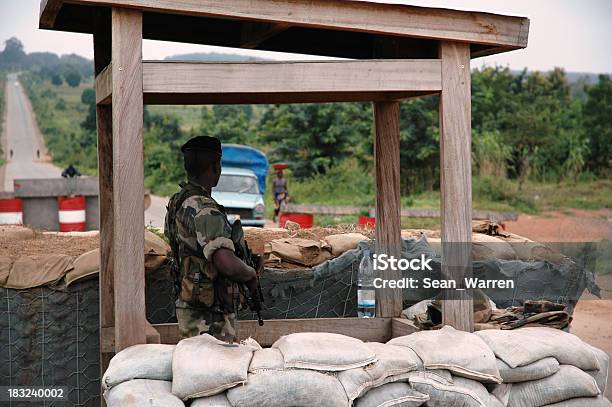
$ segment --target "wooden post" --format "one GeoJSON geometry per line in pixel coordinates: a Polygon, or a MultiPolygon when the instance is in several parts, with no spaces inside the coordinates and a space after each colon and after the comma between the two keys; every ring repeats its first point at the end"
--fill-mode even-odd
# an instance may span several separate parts
{"type": "MultiPolygon", "coordinates": [[[[374,109],[376,133],[375,137],[376,205],[376,253],[392,255],[399,259],[401,252],[401,227],[400,204],[400,152],[399,102],[374,102],[374,109]]],[[[376,317],[397,317],[401,315],[402,307],[402,289],[381,288],[376,290],[376,317]]],[[[387,270],[377,272],[377,277],[390,280],[401,278],[401,272],[397,270],[387,270]]]]}
{"type": "MultiPolygon", "coordinates": [[[[96,105],[99,186],[100,236],[100,266],[99,281],[100,303],[100,343],[103,342],[102,334],[105,327],[114,327],[114,281],[112,265],[112,238],[113,234],[112,179],[112,113],[111,106],[96,105]]],[[[110,13],[99,11],[95,16],[94,55],[95,74],[97,75],[111,62],[111,28],[110,13]]],[[[104,352],[101,346],[100,359],[100,365],[101,375],[105,372],[113,353],[104,352]]]]}
{"type": "Polygon", "coordinates": [[[144,189],[143,134],[142,29],[142,12],[130,9],[112,8],[112,151],[113,160],[112,183],[113,211],[112,268],[114,275],[115,350],[119,351],[134,344],[146,343],[144,252],[144,189]]]}
{"type": "MultiPolygon", "coordinates": [[[[443,254],[442,259],[442,278],[456,280],[458,289],[463,287],[463,279],[471,274],[471,226],[472,204],[471,169],[471,104],[470,47],[468,43],[441,42],[440,55],[442,66],[442,89],[439,109],[440,113],[441,201],[441,223],[443,254]]],[[[443,323],[465,331],[473,331],[473,300],[468,289],[462,290],[447,290],[443,293],[442,312],[443,323]]]]}

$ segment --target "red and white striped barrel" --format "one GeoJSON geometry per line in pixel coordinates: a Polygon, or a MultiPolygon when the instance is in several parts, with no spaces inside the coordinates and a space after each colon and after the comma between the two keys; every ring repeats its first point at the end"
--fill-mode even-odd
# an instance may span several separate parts
{"type": "Polygon", "coordinates": [[[0,199],[0,225],[18,225],[23,224],[23,219],[22,200],[18,198],[11,199],[0,199]]]}
{"type": "Polygon", "coordinates": [[[86,198],[82,195],[77,197],[58,197],[59,219],[59,226],[60,232],[81,231],[86,231],[86,198]]]}

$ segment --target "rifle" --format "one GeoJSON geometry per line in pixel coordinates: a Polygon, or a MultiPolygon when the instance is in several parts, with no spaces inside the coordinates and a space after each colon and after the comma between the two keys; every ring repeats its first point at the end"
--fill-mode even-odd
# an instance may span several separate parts
{"type": "Polygon", "coordinates": [[[243,236],[240,220],[236,220],[232,226],[232,239],[235,245],[235,255],[256,271],[257,285],[257,291],[253,294],[245,285],[241,285],[240,289],[246,300],[248,307],[257,314],[259,327],[264,325],[264,321],[261,315],[261,311],[264,300],[263,294],[260,282],[260,277],[263,270],[263,259],[258,255],[253,254],[243,236]]]}

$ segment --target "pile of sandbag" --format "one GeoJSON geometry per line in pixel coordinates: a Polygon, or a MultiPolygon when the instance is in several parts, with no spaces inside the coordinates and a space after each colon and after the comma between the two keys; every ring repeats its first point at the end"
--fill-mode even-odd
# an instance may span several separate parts
{"type": "Polygon", "coordinates": [[[529,407],[552,406],[612,406],[603,396],[607,375],[609,358],[605,353],[562,331],[545,328],[526,328],[514,331],[482,331],[475,334],[464,332],[446,326],[437,331],[424,331],[393,339],[386,343],[365,343],[358,339],[332,333],[297,333],[281,337],[269,348],[262,348],[252,339],[232,345],[221,342],[208,335],[185,339],[177,345],[137,345],[118,353],[112,360],[103,378],[107,406],[183,406],[185,401],[193,407],[245,407],[334,406],[381,407],[402,406],[529,407]]]}
{"type": "Polygon", "coordinates": [[[337,257],[349,250],[355,249],[360,242],[368,240],[366,236],[360,233],[345,233],[326,236],[319,240],[310,239],[295,237],[290,237],[275,239],[264,244],[264,259],[266,267],[273,268],[279,268],[295,266],[310,267],[320,264],[332,258],[337,257]]]}

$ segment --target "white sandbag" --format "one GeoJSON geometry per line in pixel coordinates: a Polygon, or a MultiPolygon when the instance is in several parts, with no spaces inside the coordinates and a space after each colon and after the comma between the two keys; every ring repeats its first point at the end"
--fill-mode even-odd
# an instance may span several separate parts
{"type": "Polygon", "coordinates": [[[482,330],[475,333],[486,342],[498,358],[502,360],[512,368],[528,365],[547,357],[554,357],[561,364],[573,365],[583,370],[599,370],[599,364],[593,352],[583,341],[576,336],[556,329],[541,327],[528,327],[515,330],[482,330]]]}
{"type": "Polygon", "coordinates": [[[175,345],[155,344],[141,344],[129,347],[116,354],[111,360],[107,369],[102,378],[102,383],[103,389],[108,389],[123,382],[134,379],[144,379],[172,381],[172,362],[175,345]]]}
{"type": "Polygon", "coordinates": [[[512,387],[513,383],[502,383],[500,384],[488,385],[488,389],[491,395],[501,402],[503,406],[507,406],[509,401],[510,394],[512,387]]]}
{"type": "Polygon", "coordinates": [[[438,371],[427,371],[423,372],[412,372],[409,381],[413,388],[419,392],[429,395],[430,399],[427,403],[428,407],[504,407],[502,403],[495,397],[489,394],[487,390],[480,382],[462,377],[453,376],[451,383],[434,373],[438,371]]]}
{"type": "Polygon", "coordinates": [[[390,383],[373,389],[369,391],[362,397],[356,400],[355,407],[390,407],[394,406],[401,407],[417,407],[422,405],[429,399],[428,395],[416,391],[409,385],[405,383],[390,383]]]}
{"type": "Polygon", "coordinates": [[[559,363],[554,357],[547,357],[528,365],[512,368],[503,361],[499,359],[496,360],[499,372],[504,383],[512,383],[530,381],[541,379],[550,376],[559,371],[559,363]]]}
{"type": "Polygon", "coordinates": [[[589,370],[585,371],[595,379],[602,394],[605,394],[606,386],[608,381],[609,369],[609,355],[604,351],[600,349],[593,346],[586,344],[591,349],[598,361],[599,365],[599,370],[589,370]]]}
{"type": "Polygon", "coordinates": [[[389,383],[395,381],[403,380],[407,378],[407,373],[418,369],[422,364],[421,360],[412,349],[405,347],[372,342],[364,344],[376,354],[377,361],[369,365],[340,372],[337,377],[343,386],[349,399],[353,400],[360,396],[371,388],[380,386],[384,382],[389,383]]]}
{"type": "Polygon", "coordinates": [[[285,368],[297,368],[327,371],[341,371],[367,365],[376,361],[376,354],[360,340],[352,337],[332,333],[314,332],[296,333],[284,336],[277,340],[271,347],[280,350],[283,356],[285,368]]]}
{"type": "Polygon", "coordinates": [[[333,256],[339,256],[348,250],[355,249],[361,241],[367,241],[368,239],[366,236],[360,233],[342,233],[340,234],[330,235],[326,236],[323,240],[331,247],[331,251],[333,256]]]}
{"type": "Polygon", "coordinates": [[[233,407],[281,407],[304,406],[347,407],[349,402],[342,386],[335,376],[310,370],[296,369],[280,371],[269,370],[249,374],[246,384],[228,389],[227,397],[233,407]]]}
{"type": "Polygon", "coordinates": [[[171,392],[172,384],[167,381],[142,379],[136,379],[121,383],[109,390],[105,391],[104,396],[107,407],[184,407],[184,403],[171,392]]]}
{"type": "Polygon", "coordinates": [[[207,334],[194,337],[182,340],[176,345],[172,365],[173,378],[172,387],[172,392],[183,400],[214,395],[234,386],[244,383],[247,378],[248,369],[253,355],[253,347],[240,344],[229,345],[207,334]]]}
{"type": "Polygon", "coordinates": [[[266,348],[255,351],[249,367],[249,373],[255,373],[264,370],[284,370],[284,361],[283,356],[279,349],[273,348],[266,348]]]}
{"type": "Polygon", "coordinates": [[[446,369],[457,375],[488,383],[500,383],[502,380],[499,374],[494,354],[484,342],[477,336],[471,333],[456,330],[450,326],[445,326],[439,330],[417,332],[409,335],[392,339],[387,343],[412,348],[422,360],[425,369],[446,369]]]}
{"type": "Polygon", "coordinates": [[[553,404],[550,404],[546,407],[612,407],[612,403],[608,399],[601,396],[596,397],[588,398],[576,398],[553,404]]]}
{"type": "Polygon", "coordinates": [[[191,404],[190,407],[233,407],[227,398],[226,393],[221,393],[216,395],[212,396],[195,399],[191,404]]]}
{"type": "Polygon", "coordinates": [[[534,381],[513,384],[510,393],[508,407],[538,407],[580,397],[594,397],[599,395],[599,390],[595,381],[591,376],[578,368],[570,365],[561,365],[559,371],[553,375],[546,378],[534,381]]]}

